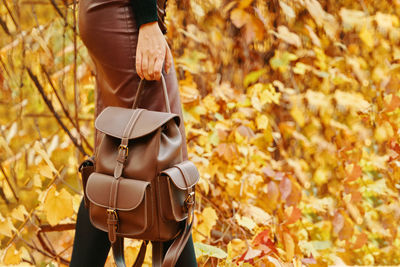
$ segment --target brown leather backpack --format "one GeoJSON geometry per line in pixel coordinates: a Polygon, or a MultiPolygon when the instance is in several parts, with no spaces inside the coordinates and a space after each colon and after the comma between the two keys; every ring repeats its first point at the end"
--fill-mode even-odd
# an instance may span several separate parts
{"type": "Polygon", "coordinates": [[[102,134],[102,139],[95,155],[81,164],[80,170],[85,191],[85,202],[89,210],[89,215],[91,222],[95,227],[108,233],[109,240],[112,244],[114,258],[118,267],[125,266],[123,251],[123,238],[126,237],[144,240],[134,266],[142,266],[148,241],[152,241],[153,253],[153,266],[173,267],[186,244],[191,232],[194,213],[195,195],[195,185],[199,179],[199,174],[195,165],[189,160],[182,160],[181,148],[183,139],[179,130],[180,119],[178,115],[171,113],[165,81],[162,74],[161,78],[167,112],[152,111],[145,109],[137,108],[138,98],[143,87],[143,79],[139,84],[134,104],[132,109],[112,106],[105,108],[98,116],[95,121],[95,126],[102,134]],[[163,259],[162,256],[162,242],[175,239],[163,259]]]}

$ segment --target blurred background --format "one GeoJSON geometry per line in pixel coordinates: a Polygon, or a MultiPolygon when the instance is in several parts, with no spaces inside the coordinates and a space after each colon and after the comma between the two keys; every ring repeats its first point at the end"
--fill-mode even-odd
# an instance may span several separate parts
{"type": "MultiPolygon", "coordinates": [[[[167,39],[174,57],[184,111],[189,157],[199,169],[201,177],[197,190],[196,222],[193,232],[199,266],[295,266],[400,265],[400,216],[400,146],[399,142],[400,112],[400,1],[288,0],[168,0],[166,21],[168,26],[167,39]]],[[[2,0],[0,6],[0,260],[3,265],[32,266],[67,266],[71,255],[76,214],[82,195],[82,187],[77,168],[81,161],[93,153],[95,80],[92,63],[80,38],[77,23],[77,2],[53,0],[2,0]]],[[[126,245],[127,263],[132,263],[141,243],[131,239],[126,245]]],[[[115,266],[111,254],[106,266],[115,266]]],[[[146,256],[146,265],[151,266],[151,255],[146,256]]]]}

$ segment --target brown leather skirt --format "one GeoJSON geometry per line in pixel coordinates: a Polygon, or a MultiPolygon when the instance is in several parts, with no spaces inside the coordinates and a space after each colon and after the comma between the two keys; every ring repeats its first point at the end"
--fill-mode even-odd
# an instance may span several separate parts
{"type": "MultiPolygon", "coordinates": [[[[96,91],[95,118],[106,106],[132,107],[140,79],[136,71],[136,52],[138,37],[138,31],[134,13],[131,5],[130,0],[79,0],[78,24],[80,36],[84,44],[87,48],[90,56],[93,61],[95,66],[96,84],[96,91]]],[[[166,74],[164,67],[162,72],[166,81],[171,110],[171,112],[178,114],[181,118],[180,130],[184,139],[184,145],[182,146],[183,160],[188,159],[187,154],[186,139],[177,78],[174,65],[172,64],[169,74],[166,74]]],[[[145,80],[144,91],[140,99],[139,107],[157,111],[166,111],[162,90],[162,80],[154,81],[145,80]]],[[[95,130],[95,151],[97,151],[101,136],[97,130],[95,130]]]]}

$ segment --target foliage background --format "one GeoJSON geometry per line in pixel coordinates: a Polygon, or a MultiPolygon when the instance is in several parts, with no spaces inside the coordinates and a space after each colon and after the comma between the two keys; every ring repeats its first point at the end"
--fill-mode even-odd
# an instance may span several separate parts
{"type": "MultiPolygon", "coordinates": [[[[253,265],[257,266],[396,265],[400,260],[399,218],[400,160],[399,132],[400,36],[400,1],[289,0],[203,0],[168,0],[167,18],[168,28],[167,38],[173,53],[182,97],[190,158],[199,168],[201,176],[198,192],[195,227],[193,233],[200,265],[210,266],[253,265]]],[[[1,262],[5,264],[52,266],[67,264],[71,253],[76,215],[82,192],[77,166],[93,149],[94,79],[91,62],[76,27],[76,5],[71,1],[19,1],[3,0],[0,6],[0,126],[0,226],[1,262]]],[[[139,242],[132,240],[126,246],[128,263],[133,261],[139,242]]],[[[113,266],[111,255],[106,265],[113,266]]],[[[150,264],[150,254],[145,263],[150,264]]]]}

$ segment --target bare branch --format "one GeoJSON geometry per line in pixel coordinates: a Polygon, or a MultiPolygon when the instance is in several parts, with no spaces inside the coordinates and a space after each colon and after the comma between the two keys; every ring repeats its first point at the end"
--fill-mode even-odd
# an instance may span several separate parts
{"type": "Polygon", "coordinates": [[[11,190],[14,197],[17,201],[19,201],[19,197],[17,195],[15,190],[10,182],[9,178],[4,169],[1,163],[0,164],[0,169],[4,176],[7,183],[11,190]]]}
{"type": "Polygon", "coordinates": [[[56,112],[52,103],[47,97],[42,86],[35,75],[34,75],[29,67],[27,67],[27,70],[29,75],[31,79],[34,83],[36,87],[39,91],[43,99],[50,110],[53,114],[59,124],[62,128],[67,134],[73,143],[84,156],[89,156],[89,155],[82,146],[82,145],[78,144],[78,143],[75,137],[73,137],[71,133],[61,119],[57,112],[56,112]]]}

